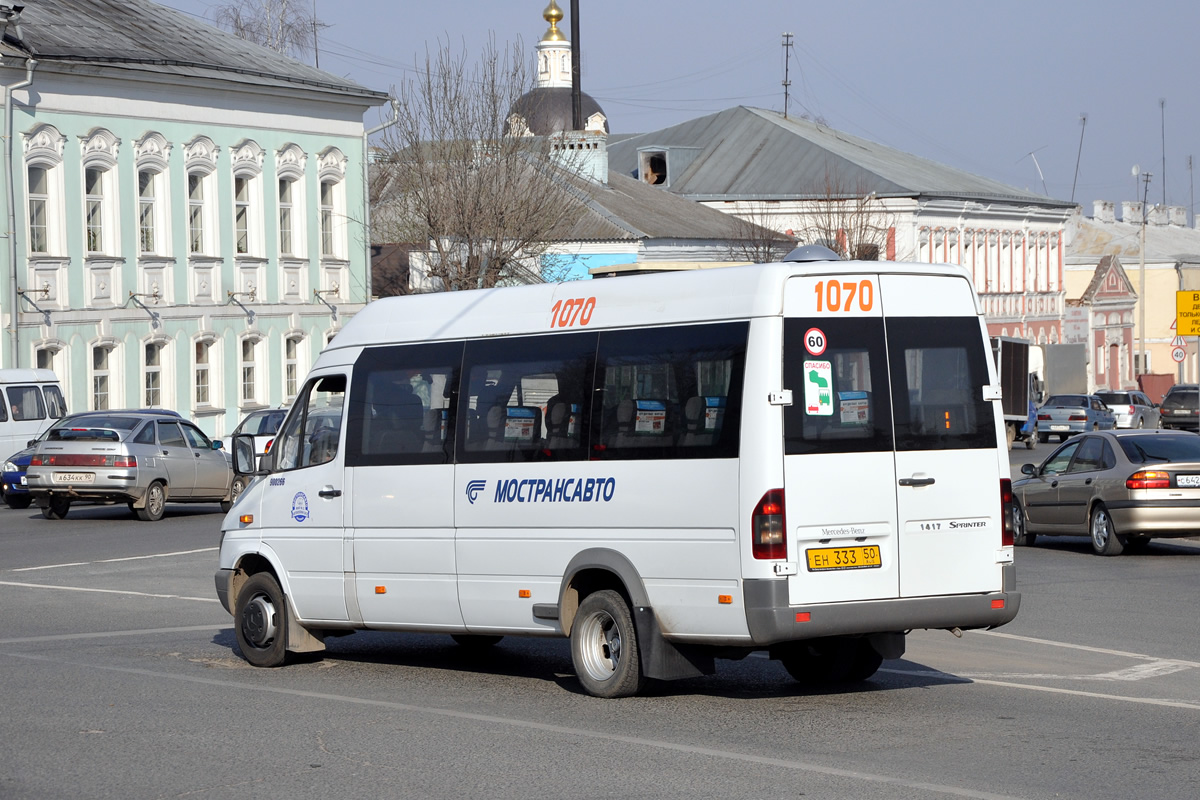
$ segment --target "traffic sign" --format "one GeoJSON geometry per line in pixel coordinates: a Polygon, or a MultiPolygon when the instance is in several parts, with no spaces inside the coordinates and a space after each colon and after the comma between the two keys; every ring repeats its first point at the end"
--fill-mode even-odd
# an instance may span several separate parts
{"type": "Polygon", "coordinates": [[[1195,336],[1200,335],[1200,291],[1190,290],[1176,291],[1177,329],[1177,334],[1187,336],[1195,336]]]}
{"type": "Polygon", "coordinates": [[[1182,336],[1176,336],[1172,342],[1172,347],[1186,347],[1186,342],[1182,336]]]}
{"type": "Polygon", "coordinates": [[[1174,347],[1172,351],[1172,358],[1177,363],[1183,362],[1186,356],[1186,350],[1182,347],[1174,347]]]}

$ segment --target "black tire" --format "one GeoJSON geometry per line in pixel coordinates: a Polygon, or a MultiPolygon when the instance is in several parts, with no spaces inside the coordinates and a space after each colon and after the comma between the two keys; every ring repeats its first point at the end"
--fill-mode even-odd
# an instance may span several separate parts
{"type": "Polygon", "coordinates": [[[70,505],[70,500],[66,498],[51,496],[47,505],[41,509],[43,516],[47,519],[61,520],[67,516],[70,505]]]}
{"type": "Polygon", "coordinates": [[[642,689],[644,678],[640,663],[640,650],[630,609],[621,595],[614,590],[601,590],[588,595],[580,605],[573,623],[570,637],[572,658],[578,679],[586,692],[596,697],[609,698],[634,696],[642,689]]]}
{"type": "Polygon", "coordinates": [[[798,643],[781,657],[781,662],[793,679],[803,684],[816,686],[839,683],[862,682],[875,674],[882,662],[882,655],[864,638],[831,638],[812,640],[798,643]]]}
{"type": "Polygon", "coordinates": [[[240,475],[235,477],[231,485],[231,500],[222,500],[221,505],[222,512],[228,512],[237,500],[240,495],[247,485],[246,477],[240,475]]]}
{"type": "Polygon", "coordinates": [[[497,635],[481,635],[455,634],[450,636],[454,642],[460,646],[470,651],[482,651],[490,648],[499,643],[504,637],[497,635]]]}
{"type": "Polygon", "coordinates": [[[4,499],[9,508],[19,510],[28,508],[32,502],[32,497],[28,494],[19,494],[5,493],[4,499]]]}
{"type": "Polygon", "coordinates": [[[144,507],[134,509],[139,519],[143,521],[159,521],[163,516],[165,511],[166,495],[165,485],[160,481],[153,481],[147,489],[144,507]]]}
{"type": "Polygon", "coordinates": [[[1039,432],[1037,435],[1038,442],[1044,444],[1049,442],[1050,437],[1048,433],[1039,432]]]}
{"type": "Polygon", "coordinates": [[[1146,552],[1153,537],[1142,535],[1140,536],[1125,536],[1124,551],[1127,553],[1142,553],[1146,552]]]}
{"type": "Polygon", "coordinates": [[[1099,555],[1110,556],[1120,555],[1124,549],[1124,537],[1119,535],[1109,513],[1103,504],[1097,504],[1092,510],[1089,523],[1089,533],[1094,552],[1099,555]]]}
{"type": "Polygon", "coordinates": [[[1026,521],[1020,501],[1014,498],[1013,503],[1013,542],[1015,546],[1032,546],[1036,540],[1036,534],[1029,533],[1026,527],[1026,521]]]}
{"type": "Polygon", "coordinates": [[[234,610],[235,635],[243,657],[254,666],[268,668],[282,666],[287,658],[287,614],[286,599],[275,577],[270,572],[260,572],[250,577],[242,587],[238,595],[234,610]]]}

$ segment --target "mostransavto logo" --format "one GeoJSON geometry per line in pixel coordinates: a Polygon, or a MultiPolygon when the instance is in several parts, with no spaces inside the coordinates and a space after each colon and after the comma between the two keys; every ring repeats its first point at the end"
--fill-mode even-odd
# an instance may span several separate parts
{"type": "Polygon", "coordinates": [[[467,482],[466,493],[469,503],[474,504],[480,494],[486,487],[486,480],[475,480],[467,482]]]}

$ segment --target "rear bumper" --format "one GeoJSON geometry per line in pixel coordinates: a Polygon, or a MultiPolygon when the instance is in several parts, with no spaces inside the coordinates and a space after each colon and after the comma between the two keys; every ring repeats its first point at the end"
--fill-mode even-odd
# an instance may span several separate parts
{"type": "Polygon", "coordinates": [[[917,629],[963,629],[994,628],[1013,620],[1019,610],[1021,595],[1015,589],[1015,566],[1004,565],[1004,590],[984,594],[905,598],[797,606],[789,605],[786,579],[748,580],[744,582],[744,597],[751,638],[757,646],[829,636],[893,632],[917,629]]]}
{"type": "Polygon", "coordinates": [[[1161,537],[1186,537],[1200,534],[1200,500],[1189,500],[1169,501],[1115,501],[1106,503],[1116,529],[1122,533],[1134,533],[1151,534],[1161,537]]]}

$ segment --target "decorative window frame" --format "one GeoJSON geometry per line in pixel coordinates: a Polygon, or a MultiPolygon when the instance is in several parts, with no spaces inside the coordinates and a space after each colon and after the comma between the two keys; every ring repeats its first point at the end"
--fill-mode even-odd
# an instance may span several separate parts
{"type": "Polygon", "coordinates": [[[317,197],[318,215],[318,247],[322,261],[346,261],[348,257],[348,218],[346,188],[346,170],[348,159],[338,147],[330,146],[321,151],[318,158],[318,192],[317,197]],[[325,252],[324,244],[325,226],[323,215],[321,187],[325,184],[332,185],[332,205],[330,219],[330,231],[331,245],[330,252],[325,252]]]}
{"type": "Polygon", "coordinates": [[[124,407],[122,391],[124,386],[123,376],[121,372],[122,362],[120,356],[122,341],[113,336],[102,336],[88,342],[87,361],[90,410],[106,410],[96,408],[95,397],[95,380],[97,373],[95,367],[94,350],[101,349],[107,351],[107,367],[106,374],[108,379],[107,402],[106,409],[119,409],[124,407]]]}
{"type": "Polygon", "coordinates": [[[236,258],[263,258],[265,252],[263,230],[263,205],[262,170],[265,152],[254,140],[245,140],[231,150],[231,169],[234,182],[231,188],[234,192],[231,207],[234,211],[233,228],[235,239],[234,246],[236,258]],[[245,253],[237,253],[236,194],[236,181],[239,177],[248,180],[247,191],[248,212],[247,227],[247,248],[245,253]]]}
{"type": "Polygon", "coordinates": [[[184,146],[184,169],[186,177],[183,188],[183,207],[188,209],[185,227],[187,231],[187,252],[191,259],[215,256],[219,251],[217,235],[218,223],[216,212],[216,201],[218,191],[216,169],[220,149],[208,136],[197,136],[184,146]],[[190,177],[194,175],[199,176],[202,196],[201,203],[201,216],[202,233],[199,251],[191,248],[191,220],[190,177]]]}
{"type": "Polygon", "coordinates": [[[175,408],[174,383],[172,379],[175,374],[174,363],[173,341],[169,336],[156,335],[143,338],[139,343],[139,371],[141,379],[139,389],[140,405],[145,407],[160,408],[175,408]],[[152,345],[159,346],[159,365],[155,368],[159,374],[159,403],[155,405],[148,402],[147,391],[147,378],[150,370],[146,362],[146,348],[152,345]]]}
{"type": "Polygon", "coordinates": [[[293,329],[284,333],[282,339],[282,386],[284,402],[289,404],[293,402],[303,385],[307,368],[301,365],[308,365],[308,351],[309,337],[303,330],[293,329]],[[288,357],[288,348],[291,343],[295,343],[296,354],[294,359],[288,357]]]}
{"type": "Polygon", "coordinates": [[[261,331],[254,329],[240,335],[237,341],[237,391],[238,405],[242,412],[267,407],[267,371],[268,367],[267,338],[261,331]],[[246,397],[244,371],[248,364],[253,366],[253,373],[250,383],[254,397],[246,397]],[[244,360],[244,348],[247,343],[251,344],[253,361],[244,360]]]}
{"type": "Polygon", "coordinates": [[[285,146],[275,154],[276,191],[275,198],[277,211],[276,218],[277,249],[280,260],[304,260],[307,252],[307,207],[306,176],[307,154],[297,145],[293,143],[285,146]],[[290,183],[290,218],[291,225],[289,246],[285,248],[283,238],[283,187],[279,184],[290,183]]]}
{"type": "Polygon", "coordinates": [[[65,224],[66,215],[63,158],[67,137],[51,125],[42,123],[22,136],[23,155],[25,164],[24,176],[26,193],[25,202],[25,222],[26,250],[31,258],[63,256],[67,251],[65,224]],[[37,167],[46,170],[47,191],[45,196],[46,208],[46,250],[34,252],[31,248],[29,233],[30,214],[28,172],[29,167],[37,167]]]}
{"type": "Polygon", "coordinates": [[[222,379],[223,374],[222,361],[221,336],[214,331],[204,330],[192,336],[190,342],[190,354],[191,368],[189,384],[190,405],[193,417],[206,416],[224,412],[222,379]],[[201,402],[197,397],[198,382],[197,377],[200,367],[197,357],[197,348],[201,345],[206,346],[208,359],[206,367],[208,378],[208,402],[201,402]]]}
{"type": "Polygon", "coordinates": [[[121,140],[105,128],[94,128],[85,136],[80,136],[80,191],[85,258],[104,257],[118,257],[120,253],[119,197],[118,154],[121,140]],[[87,249],[87,215],[86,172],[93,169],[101,172],[101,241],[99,249],[92,251],[87,249]]]}
{"type": "Polygon", "coordinates": [[[160,133],[151,131],[135,142],[133,147],[137,178],[134,187],[137,197],[135,201],[138,212],[136,223],[138,251],[142,256],[171,256],[173,237],[171,236],[169,162],[172,146],[160,133]],[[142,231],[142,216],[141,177],[143,173],[149,174],[153,193],[153,212],[151,216],[153,241],[150,249],[143,248],[142,231]]]}

